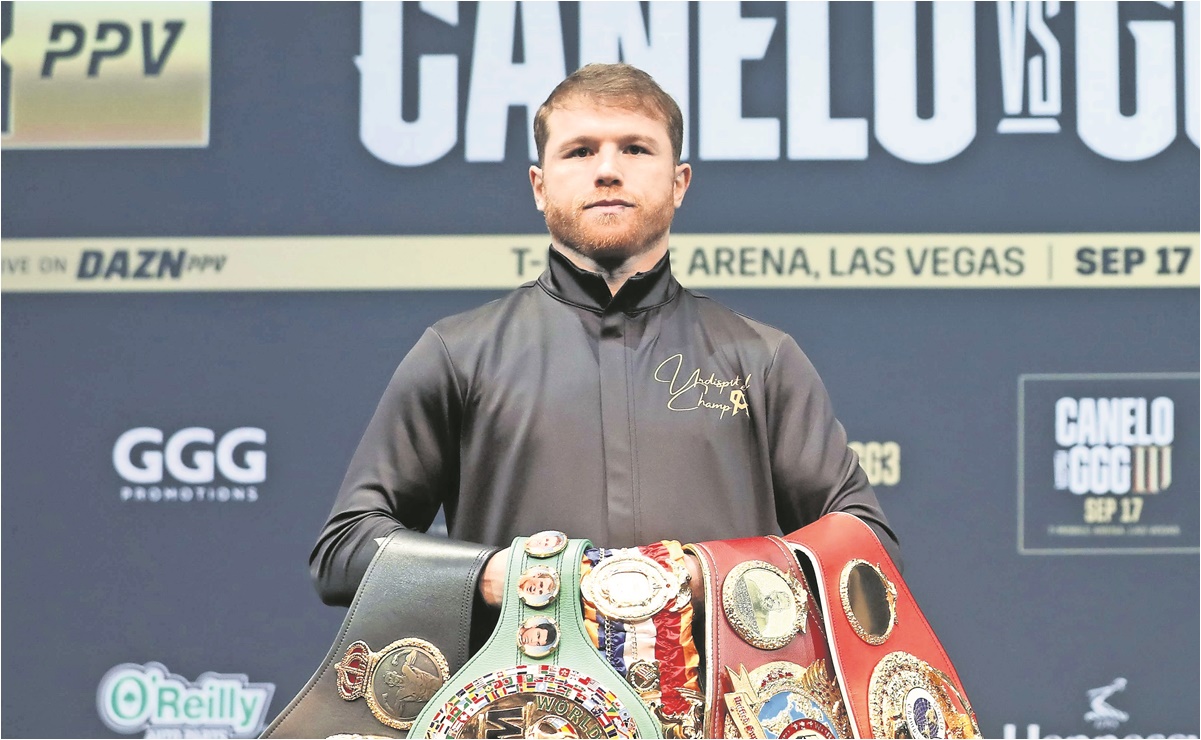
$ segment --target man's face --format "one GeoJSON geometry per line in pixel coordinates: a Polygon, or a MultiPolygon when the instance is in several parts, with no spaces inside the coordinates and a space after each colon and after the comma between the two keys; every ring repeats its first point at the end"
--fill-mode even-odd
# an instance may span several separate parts
{"type": "Polygon", "coordinates": [[[689,164],[676,165],[666,125],[662,120],[639,111],[603,105],[581,98],[568,101],[568,106],[556,108],[547,117],[548,134],[542,167],[531,167],[530,174],[536,206],[543,212],[553,240],[602,264],[618,264],[663,245],[676,208],[681,204],[692,174],[689,164]]]}
{"type": "Polygon", "coordinates": [[[546,551],[553,550],[559,543],[559,539],[556,535],[550,534],[533,535],[528,542],[528,546],[533,549],[546,551]]]}
{"type": "Polygon", "coordinates": [[[544,576],[534,576],[527,580],[523,585],[523,591],[529,596],[535,598],[543,597],[554,590],[554,583],[551,578],[544,576]]]}
{"type": "Polygon", "coordinates": [[[521,636],[521,642],[526,645],[531,646],[546,646],[548,643],[548,634],[546,628],[533,627],[525,630],[521,636]]]}

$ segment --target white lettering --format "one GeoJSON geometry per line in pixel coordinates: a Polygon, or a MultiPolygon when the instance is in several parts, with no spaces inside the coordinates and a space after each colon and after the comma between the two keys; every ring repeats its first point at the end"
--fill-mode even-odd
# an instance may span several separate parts
{"type": "Polygon", "coordinates": [[[1061,71],[1060,48],[1058,42],[1046,25],[1043,12],[1045,7],[1045,18],[1055,17],[1059,11],[1059,0],[1050,0],[1044,3],[1037,0],[1031,3],[1031,11],[1029,17],[1029,27],[1031,35],[1038,43],[1043,54],[1032,57],[1028,63],[1028,72],[1030,89],[1029,110],[1032,115],[1058,116],[1062,112],[1061,71]]]}
{"type": "Polygon", "coordinates": [[[1079,430],[1076,421],[1078,410],[1078,403],[1075,398],[1063,397],[1056,402],[1055,411],[1055,428],[1056,442],[1059,446],[1068,447],[1076,444],[1079,440],[1079,430]]]}
{"type": "Polygon", "coordinates": [[[787,135],[788,158],[792,160],[865,160],[868,155],[868,131],[866,118],[832,119],[830,113],[831,97],[829,31],[829,2],[814,2],[810,0],[791,0],[787,4],[787,23],[786,27],[788,102],[787,135]]]}
{"type": "Polygon", "coordinates": [[[1055,439],[1058,446],[1067,447],[1078,444],[1091,445],[1170,445],[1174,439],[1174,403],[1169,397],[1158,397],[1148,405],[1147,399],[1140,397],[1112,398],[1075,398],[1065,397],[1057,400],[1055,407],[1055,439]]]}
{"type": "Polygon", "coordinates": [[[1130,491],[1132,478],[1131,469],[1131,451],[1129,447],[1099,445],[1089,446],[1082,444],[1072,447],[1067,453],[1067,487],[1073,494],[1082,495],[1087,493],[1100,494],[1124,494],[1130,491]]]}
{"type": "Polygon", "coordinates": [[[147,451],[141,455],[141,465],[135,464],[132,459],[132,451],[136,445],[145,443],[162,444],[163,434],[161,430],[148,427],[139,427],[123,433],[117,440],[113,448],[112,459],[116,470],[123,479],[133,483],[154,483],[162,481],[163,464],[162,453],[158,451],[147,451]]]}
{"type": "Polygon", "coordinates": [[[699,81],[698,102],[700,111],[699,140],[700,158],[711,160],[776,160],[780,157],[779,120],[774,118],[743,118],[742,113],[742,85],[741,68],[743,60],[759,60],[764,57],[776,24],[773,18],[742,18],[739,3],[712,2],[698,4],[699,24],[699,81]]]}
{"type": "Polygon", "coordinates": [[[679,104],[685,125],[681,159],[688,159],[690,109],[688,4],[677,2],[649,2],[648,17],[645,25],[639,2],[600,2],[596,0],[586,0],[579,4],[580,18],[580,64],[626,62],[646,71],[679,104]]]}
{"type": "MultiPolygon", "coordinates": [[[[360,74],[360,139],[367,150],[384,162],[402,166],[413,166],[431,163],[443,157],[457,142],[457,114],[458,64],[456,55],[422,55],[418,63],[418,114],[415,121],[407,122],[402,119],[403,4],[399,2],[362,2],[361,7],[361,54],[354,60],[360,74]]],[[[452,25],[458,25],[458,4],[447,2],[421,2],[420,9],[452,25]]]]}
{"type": "Polygon", "coordinates": [[[1174,402],[1169,397],[1158,397],[1152,401],[1150,411],[1150,440],[1152,444],[1160,446],[1170,445],[1174,440],[1174,402]]]}
{"type": "Polygon", "coordinates": [[[1119,399],[1101,398],[1103,399],[1081,399],[1081,405],[1085,402],[1095,403],[1095,429],[1091,435],[1093,444],[1112,444],[1117,443],[1120,437],[1121,416],[1119,399]]]}
{"type": "Polygon", "coordinates": [[[1069,452],[1069,490],[1074,494],[1081,495],[1087,493],[1089,489],[1088,462],[1088,447],[1080,444],[1071,448],[1069,452]]]}
{"type": "MultiPolygon", "coordinates": [[[[217,442],[215,455],[211,448],[216,436],[211,429],[196,427],[182,429],[171,436],[161,451],[154,449],[143,452],[137,464],[132,460],[135,447],[142,444],[162,445],[164,438],[162,430],[148,427],[139,427],[123,433],[114,444],[112,458],[116,471],[125,481],[144,484],[159,483],[163,480],[164,466],[173,478],[184,483],[202,484],[213,482],[215,469],[233,483],[262,483],[266,476],[266,453],[262,450],[245,451],[242,465],[235,458],[236,449],[245,444],[266,444],[266,432],[260,428],[242,427],[230,430],[217,442]],[[190,464],[184,461],[184,453],[190,446],[203,444],[206,448],[193,452],[190,464]]],[[[139,487],[131,489],[127,486],[121,489],[121,498],[128,501],[131,496],[141,500],[147,495],[146,489],[139,487]]],[[[164,494],[160,489],[151,487],[149,495],[156,501],[164,494]]],[[[169,499],[175,498],[175,489],[169,488],[169,499]]],[[[178,494],[184,499],[185,488],[178,494]]]]}
{"type": "Polygon", "coordinates": [[[1023,111],[1025,82],[1023,72],[1023,63],[1025,59],[1027,16],[1030,4],[1024,0],[1001,0],[996,3],[998,18],[998,26],[1003,108],[1006,114],[1013,116],[1021,115],[1023,111]]]}
{"type": "Polygon", "coordinates": [[[1076,6],[1076,54],[1077,124],[1079,137],[1089,148],[1105,157],[1121,161],[1134,161],[1146,159],[1164,150],[1176,136],[1176,60],[1175,30],[1171,21],[1132,21],[1127,24],[1135,42],[1134,56],[1136,112],[1129,116],[1122,115],[1119,105],[1119,41],[1118,3],[1111,0],[1080,3],[1076,6]]]}
{"type": "Polygon", "coordinates": [[[199,427],[189,427],[174,434],[168,441],[164,449],[167,469],[178,481],[189,483],[205,483],[213,480],[214,466],[213,452],[209,451],[196,451],[193,456],[194,467],[187,465],[182,456],[186,446],[195,443],[213,444],[215,436],[212,430],[199,427]]]}
{"type": "MultiPolygon", "coordinates": [[[[1029,98],[1028,111],[1031,116],[1058,116],[1062,111],[1061,70],[1061,56],[1059,43],[1046,25],[1045,18],[1055,17],[1059,12],[1059,0],[1002,1],[997,6],[1003,108],[1007,116],[1019,116],[1023,115],[1028,78],[1029,98]],[[1027,29],[1038,45],[1041,52],[1026,60],[1027,29]]],[[[1028,119],[1021,122],[1023,131],[1058,132],[1058,122],[1048,121],[1036,127],[1028,119]]],[[[998,130],[1002,132],[1014,130],[1018,122],[1004,120],[998,130]]]]}
{"type": "Polygon", "coordinates": [[[524,2],[520,4],[523,62],[513,62],[518,4],[509,0],[498,0],[478,4],[470,88],[466,111],[465,155],[468,162],[498,162],[504,160],[509,107],[518,106],[526,108],[529,160],[538,160],[531,125],[537,109],[554,88],[566,75],[559,5],[553,2],[524,2]]]}
{"type": "Polygon", "coordinates": [[[223,437],[217,446],[216,453],[217,464],[223,476],[233,482],[247,484],[264,482],[266,478],[266,454],[262,449],[245,452],[245,467],[239,466],[232,455],[238,446],[244,443],[266,444],[266,432],[260,428],[243,427],[232,430],[223,437]]]}
{"type": "Polygon", "coordinates": [[[976,100],[975,20],[973,3],[933,2],[933,116],[926,121],[917,115],[916,9],[914,1],[874,3],[874,38],[875,124],[876,136],[882,146],[895,156],[906,161],[924,164],[944,161],[962,152],[974,138],[976,130],[975,112],[976,100]]]}

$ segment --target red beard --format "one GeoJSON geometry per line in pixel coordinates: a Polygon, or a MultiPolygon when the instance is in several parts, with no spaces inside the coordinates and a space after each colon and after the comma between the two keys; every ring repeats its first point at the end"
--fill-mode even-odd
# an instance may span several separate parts
{"type": "Polygon", "coordinates": [[[544,212],[548,230],[555,241],[599,263],[619,263],[648,251],[656,245],[669,230],[675,211],[674,204],[669,198],[657,204],[649,204],[636,200],[625,194],[597,191],[584,198],[578,198],[568,207],[561,207],[548,198],[544,212]],[[634,205],[620,213],[603,213],[590,211],[585,205],[604,199],[618,199],[634,205]]]}

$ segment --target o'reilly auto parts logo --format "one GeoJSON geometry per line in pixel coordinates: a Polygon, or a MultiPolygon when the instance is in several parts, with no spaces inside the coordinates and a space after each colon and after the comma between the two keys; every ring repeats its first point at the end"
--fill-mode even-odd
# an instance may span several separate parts
{"type": "Polygon", "coordinates": [[[111,668],[101,680],[97,695],[97,708],[102,721],[114,731],[125,734],[144,732],[146,737],[253,737],[263,729],[275,686],[270,683],[250,683],[246,675],[205,672],[194,683],[172,673],[161,663],[152,662],[142,665],[127,663],[111,668]]]}
{"type": "Polygon", "coordinates": [[[112,448],[112,461],[116,472],[127,484],[120,487],[119,494],[122,501],[149,502],[189,502],[193,501],[238,502],[255,502],[259,496],[259,487],[266,479],[267,455],[264,447],[267,440],[266,431],[257,427],[240,427],[219,433],[206,427],[189,427],[170,432],[154,427],[137,427],[121,433],[112,448]]]}
{"type": "Polygon", "coordinates": [[[1198,552],[1198,466],[1195,456],[1173,454],[1177,450],[1193,450],[1198,443],[1198,374],[1130,374],[1026,375],[1019,380],[1020,431],[1019,550],[1035,554],[1136,552],[1198,552]]]}

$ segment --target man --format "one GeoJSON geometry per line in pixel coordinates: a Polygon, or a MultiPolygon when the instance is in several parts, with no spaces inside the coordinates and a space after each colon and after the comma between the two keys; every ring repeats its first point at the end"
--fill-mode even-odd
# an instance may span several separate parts
{"type": "Polygon", "coordinates": [[[538,648],[544,648],[555,645],[558,639],[557,630],[554,624],[543,618],[536,618],[521,627],[518,633],[518,642],[528,650],[526,651],[537,657],[541,657],[550,652],[550,650],[538,650],[538,648]]]}
{"type": "MultiPolygon", "coordinates": [[[[647,74],[627,65],[587,65],[561,82],[537,113],[534,126],[540,162],[528,171],[536,206],[544,213],[551,240],[549,266],[539,279],[482,308],[442,320],[426,331],[397,369],[353,459],[335,505],[311,557],[311,570],[326,603],[349,603],[381,537],[400,527],[424,533],[442,505],[451,538],[496,546],[541,529],[558,529],[607,547],[629,547],[661,540],[704,541],[791,531],[835,510],[855,514],[871,525],[895,558],[897,544],[814,368],[791,337],[682,288],[671,274],[668,256],[669,227],[691,183],[692,167],[680,161],[683,124],[678,106],[647,74]]],[[[506,555],[502,552],[487,562],[479,592],[492,606],[500,603],[506,555]]],[[[701,587],[693,562],[694,601],[701,587]]]]}
{"type": "Polygon", "coordinates": [[[519,597],[529,606],[542,607],[550,603],[558,594],[559,584],[556,572],[548,568],[535,567],[519,576],[516,586],[519,597]]]}

